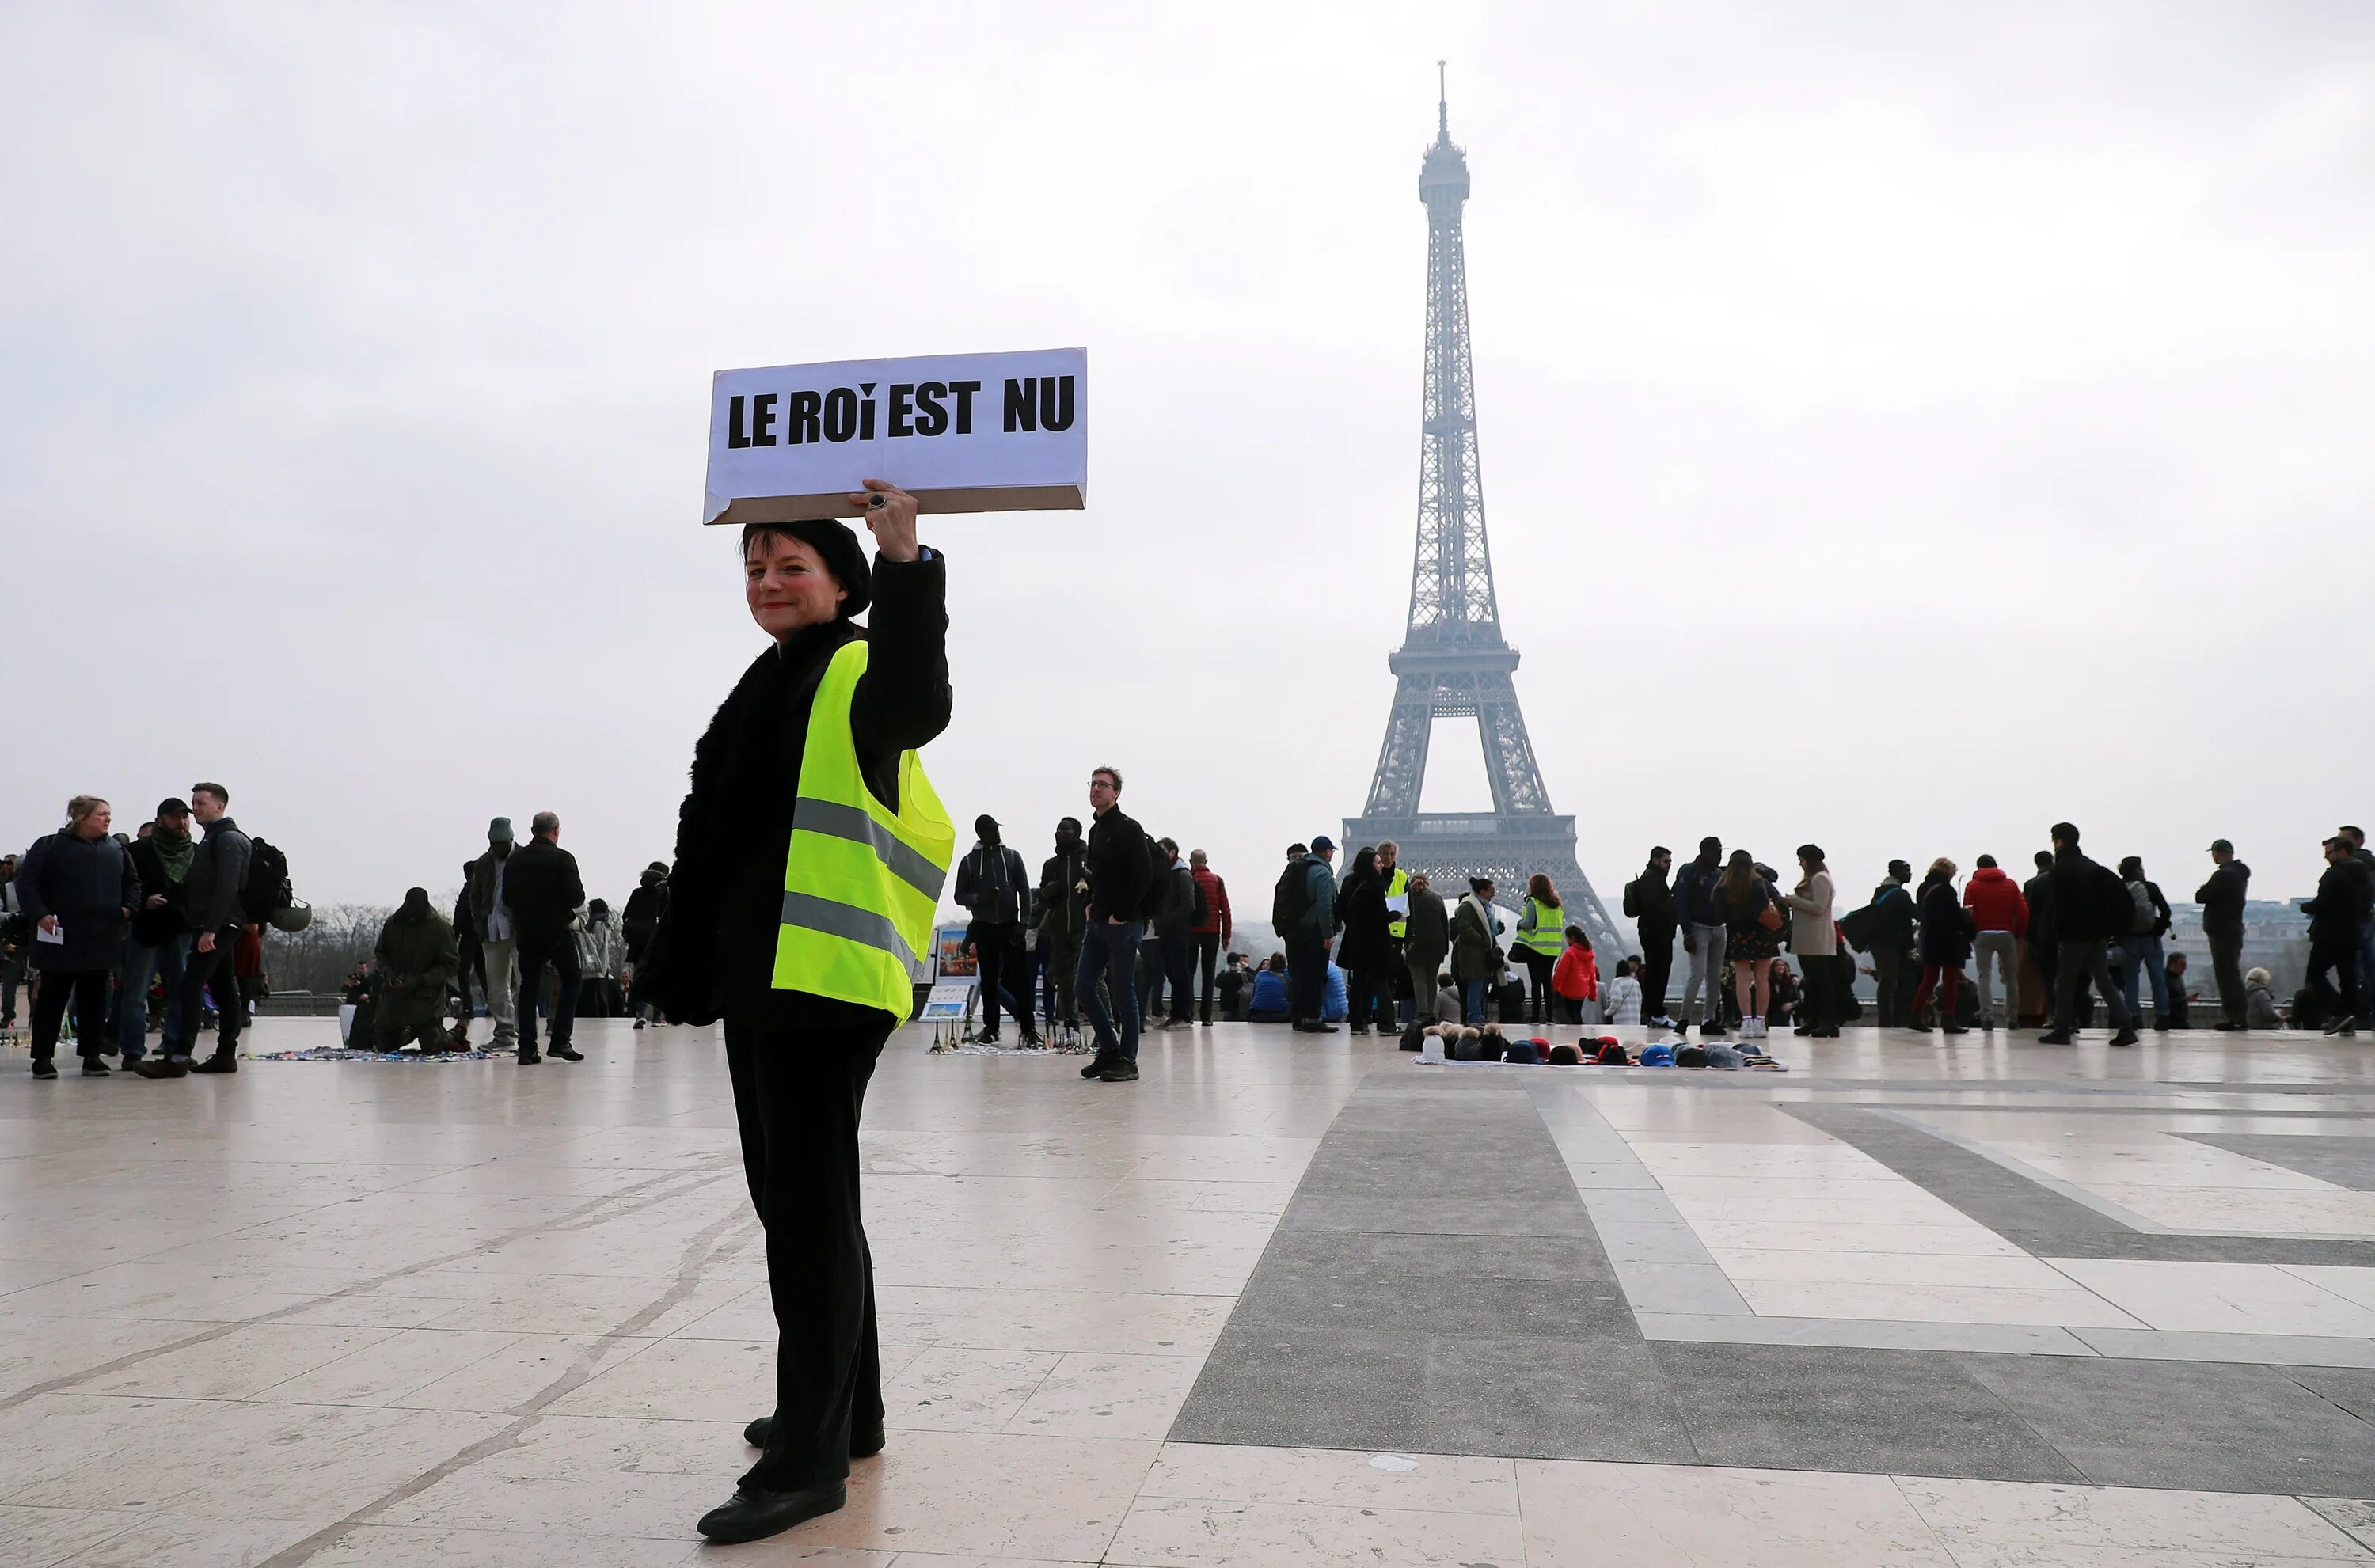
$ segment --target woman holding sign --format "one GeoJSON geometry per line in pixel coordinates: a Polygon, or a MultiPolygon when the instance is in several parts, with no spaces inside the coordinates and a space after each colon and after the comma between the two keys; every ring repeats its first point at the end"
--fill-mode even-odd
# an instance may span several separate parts
{"type": "Polygon", "coordinates": [[[954,832],[916,756],[950,721],[943,560],[917,544],[915,498],[871,478],[851,500],[876,536],[872,568],[851,528],[833,518],[749,525],[741,531],[747,607],[772,642],[745,672],[697,745],[679,823],[668,908],[645,956],[644,971],[671,1022],[722,1022],[750,1191],[762,1222],[780,1344],[773,1413],[750,1423],[745,1440],[763,1451],[729,1500],[700,1520],[700,1532],[716,1541],[755,1540],[842,1506],[850,1459],[879,1454],[885,1442],[870,1260],[859,1208],[858,1125],[868,1081],[888,1036],[912,1011],[911,961],[928,947],[954,832]],[[871,603],[869,628],[850,624],[871,603]]]}

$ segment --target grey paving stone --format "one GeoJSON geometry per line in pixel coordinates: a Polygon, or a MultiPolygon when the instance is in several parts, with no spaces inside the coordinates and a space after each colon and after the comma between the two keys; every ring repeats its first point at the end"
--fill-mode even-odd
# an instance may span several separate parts
{"type": "Polygon", "coordinates": [[[2375,1340],[2339,1338],[2264,1334],[2090,1327],[2070,1330],[2105,1356],[2131,1359],[2275,1364],[2324,1368],[2375,1367],[2375,1340]]]}
{"type": "Polygon", "coordinates": [[[1244,1329],[1233,1319],[1208,1359],[1167,1436],[1171,1442],[1289,1446],[1398,1449],[1413,1447],[1427,1397],[1426,1358],[1419,1336],[1408,1333],[1352,1333],[1288,1328],[1244,1329]]]}
{"type": "Polygon", "coordinates": [[[2103,1353],[2073,1331],[2056,1326],[1700,1314],[1672,1314],[1637,1311],[1636,1322],[1648,1339],[1936,1351],[2086,1356],[2103,1353]]]}
{"type": "Polygon", "coordinates": [[[2348,1137],[2187,1133],[2177,1135],[2193,1141],[2255,1159],[2357,1191],[2375,1191],[2375,1138],[2348,1137]]]}
{"type": "Polygon", "coordinates": [[[2375,1429],[2296,1379],[2348,1378],[2348,1372],[2298,1371],[2293,1375],[2268,1367],[2130,1360],[1977,1356],[1958,1358],[1965,1368],[2095,1484],[2208,1491],[2360,1495],[2375,1490],[2375,1429]]]}
{"type": "Polygon", "coordinates": [[[2318,1396],[2363,1421],[2375,1421],[2375,1371],[2294,1363],[2277,1367],[2278,1371],[2318,1396]]]}
{"type": "Polygon", "coordinates": [[[1620,1273],[1635,1264],[1694,1264],[1710,1261],[1710,1255],[1695,1232],[1680,1221],[1613,1223],[1594,1220],[1601,1244],[1620,1273]]]}
{"type": "Polygon", "coordinates": [[[1556,1202],[1519,1203],[1418,1197],[1329,1187],[1299,1190],[1282,1217],[1280,1229],[1400,1233],[1590,1237],[1594,1233],[1589,1216],[1579,1204],[1556,1202]]]}
{"type": "Polygon", "coordinates": [[[1751,1310],[1721,1267],[1712,1262],[1672,1264],[1628,1264],[1620,1268],[1617,1275],[1624,1293],[1636,1314],[1751,1315],[1751,1310]]]}
{"type": "Polygon", "coordinates": [[[1531,1322],[1572,1321],[1577,1327],[1635,1338],[1629,1309],[1606,1256],[1589,1238],[1455,1234],[1406,1235],[1304,1230],[1275,1234],[1233,1314],[1232,1324],[1362,1329],[1505,1334],[1531,1322]]]}
{"type": "MultiPolygon", "coordinates": [[[[1653,1341],[1648,1348],[1661,1368],[1703,1462],[1716,1465],[2066,1482],[2086,1478],[1953,1358],[1925,1352],[1653,1341]]],[[[2064,1358],[2014,1358],[2053,1369],[2074,1364],[2064,1358]]]]}

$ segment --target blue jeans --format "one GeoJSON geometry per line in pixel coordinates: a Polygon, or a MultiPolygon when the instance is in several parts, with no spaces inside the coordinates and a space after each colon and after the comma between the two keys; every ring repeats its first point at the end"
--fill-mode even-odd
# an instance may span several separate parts
{"type": "Polygon", "coordinates": [[[1485,1022],[1485,997],[1487,980],[1483,977],[1459,981],[1462,1004],[1462,1023],[1468,1026],[1480,1026],[1485,1022]]]}
{"type": "Polygon", "coordinates": [[[148,988],[152,976],[161,973],[166,999],[160,1054],[171,1056],[177,1030],[172,999],[178,995],[193,938],[187,933],[171,937],[159,947],[146,947],[128,933],[123,951],[121,988],[116,1013],[118,1030],[116,1043],[125,1065],[140,1059],[146,1053],[148,988]]]}
{"type": "Polygon", "coordinates": [[[1096,1049],[1134,1061],[1139,1052],[1140,1020],[1136,995],[1136,967],[1142,929],[1141,923],[1097,920],[1083,931],[1075,986],[1077,1003],[1091,1023],[1096,1049]],[[1102,978],[1110,995],[1111,1013],[1097,988],[1102,978]],[[1116,1014],[1119,1020],[1119,1033],[1116,1032],[1116,1014]]]}
{"type": "Polygon", "coordinates": [[[2140,1019],[2144,1016],[2139,1005],[2141,974],[2148,974],[2154,1000],[2154,1013],[2165,1016],[2168,1010],[2168,996],[2162,941],[2157,936],[2132,935],[2120,939],[2119,975],[2131,1018],[2140,1019]]]}

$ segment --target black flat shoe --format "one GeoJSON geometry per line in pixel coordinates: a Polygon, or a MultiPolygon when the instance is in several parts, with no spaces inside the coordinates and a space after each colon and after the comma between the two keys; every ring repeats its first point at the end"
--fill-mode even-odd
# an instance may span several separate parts
{"type": "Polygon", "coordinates": [[[31,1065],[31,1076],[38,1079],[53,1079],[59,1077],[53,1060],[35,1060],[31,1065]]]}
{"type": "Polygon", "coordinates": [[[546,1050],[546,1055],[558,1059],[571,1062],[583,1061],[585,1055],[572,1047],[563,1045],[549,1045],[546,1050]]]}
{"type": "Polygon", "coordinates": [[[235,1073],[239,1069],[235,1054],[219,1050],[202,1061],[195,1062],[189,1068],[189,1072],[201,1074],[235,1073]]]}
{"type": "Polygon", "coordinates": [[[83,1057],[81,1071],[83,1076],[91,1077],[101,1077],[112,1076],[112,1069],[99,1056],[83,1057]]]}
{"type": "Polygon", "coordinates": [[[143,1056],[131,1065],[134,1074],[148,1079],[166,1079],[184,1077],[192,1068],[186,1058],[168,1058],[158,1056],[143,1056]]]}
{"type": "Polygon", "coordinates": [[[743,1434],[747,1445],[763,1450],[768,1444],[772,1434],[773,1415],[756,1418],[745,1427],[743,1434]]]}
{"type": "Polygon", "coordinates": [[[543,1060],[542,1056],[534,1051],[517,1052],[516,1060],[518,1065],[538,1065],[543,1060]]]}
{"type": "Polygon", "coordinates": [[[1093,1054],[1091,1060],[1080,1070],[1080,1076],[1085,1079],[1099,1079],[1114,1057],[1110,1053],[1100,1051],[1093,1054]]]}
{"type": "Polygon", "coordinates": [[[793,1527],[803,1521],[841,1509],[845,1503],[845,1487],[837,1481],[824,1487],[780,1493],[739,1487],[730,1500],[703,1516],[696,1527],[704,1539],[722,1543],[738,1543],[768,1538],[793,1527]]]}

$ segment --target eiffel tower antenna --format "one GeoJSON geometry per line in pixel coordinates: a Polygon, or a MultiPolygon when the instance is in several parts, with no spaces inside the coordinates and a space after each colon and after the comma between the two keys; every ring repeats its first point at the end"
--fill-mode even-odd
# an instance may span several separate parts
{"type": "Polygon", "coordinates": [[[1343,824],[1351,846],[1395,840],[1402,867],[1457,880],[1451,894],[1464,893],[1470,877],[1491,877],[1505,898],[1521,897],[1527,877],[1542,871],[1556,885],[1569,923],[1583,926],[1608,967],[1630,949],[1575,859],[1575,818],[1553,813],[1511,679],[1520,655],[1504,641],[1492,574],[1482,487],[1461,217],[1471,186],[1464,151],[1448,138],[1447,63],[1438,61],[1438,136],[1424,155],[1418,192],[1428,215],[1428,255],[1420,487],[1412,584],[1405,642],[1388,661],[1398,684],[1365,812],[1343,824]],[[1435,720],[1441,717],[1472,717],[1478,725],[1493,801],[1489,813],[1424,813],[1418,809],[1435,720]]]}

